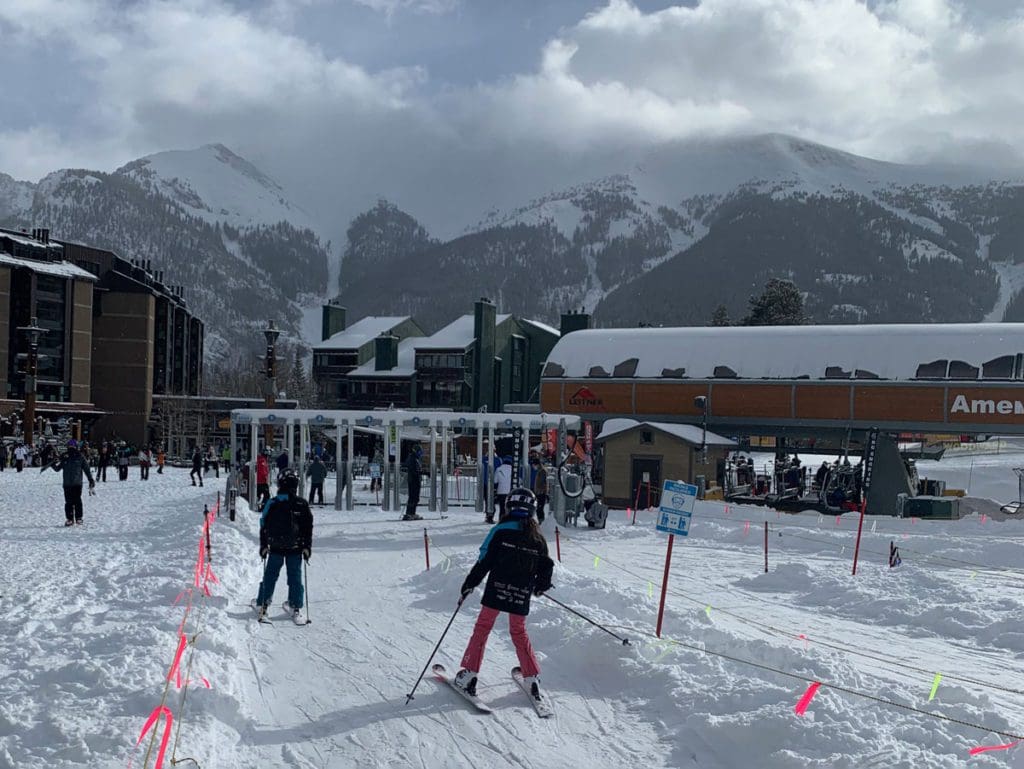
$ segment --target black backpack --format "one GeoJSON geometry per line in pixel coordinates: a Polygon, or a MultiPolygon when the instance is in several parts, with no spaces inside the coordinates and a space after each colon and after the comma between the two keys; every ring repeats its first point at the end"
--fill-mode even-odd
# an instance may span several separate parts
{"type": "Polygon", "coordinates": [[[268,547],[273,551],[287,551],[301,549],[301,531],[299,521],[299,514],[294,502],[294,498],[290,497],[286,500],[274,499],[267,514],[265,525],[268,547]]]}

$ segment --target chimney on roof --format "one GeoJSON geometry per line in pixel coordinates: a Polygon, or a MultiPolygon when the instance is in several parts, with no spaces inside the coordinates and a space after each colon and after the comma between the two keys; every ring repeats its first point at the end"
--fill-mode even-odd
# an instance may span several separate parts
{"type": "Polygon", "coordinates": [[[322,342],[328,339],[332,336],[346,329],[346,308],[342,306],[338,303],[338,298],[330,301],[322,306],[322,342]]]}
{"type": "Polygon", "coordinates": [[[395,368],[398,362],[398,350],[399,338],[389,332],[385,332],[376,338],[375,343],[375,371],[389,371],[395,368]]]}
{"type": "Polygon", "coordinates": [[[577,312],[571,311],[561,314],[560,327],[560,335],[563,336],[574,331],[585,330],[590,327],[590,315],[582,311],[577,312]]]}

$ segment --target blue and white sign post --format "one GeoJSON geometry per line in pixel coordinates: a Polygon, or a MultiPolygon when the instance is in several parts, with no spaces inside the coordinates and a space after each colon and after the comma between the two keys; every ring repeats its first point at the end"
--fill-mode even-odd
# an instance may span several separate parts
{"type": "Polygon", "coordinates": [[[663,487],[656,529],[669,534],[656,631],[658,639],[661,635],[674,536],[688,536],[692,515],[698,492],[698,486],[677,481],[666,480],[663,487]]]}

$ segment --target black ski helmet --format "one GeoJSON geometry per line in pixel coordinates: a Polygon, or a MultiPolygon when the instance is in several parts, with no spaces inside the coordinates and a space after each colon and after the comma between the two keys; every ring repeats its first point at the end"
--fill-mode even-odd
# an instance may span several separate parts
{"type": "Polygon", "coordinates": [[[536,513],[536,498],[534,494],[531,490],[524,488],[517,488],[510,492],[505,502],[505,510],[508,515],[514,518],[528,518],[536,513]]]}
{"type": "Polygon", "coordinates": [[[293,494],[297,492],[299,483],[298,477],[292,469],[287,469],[282,472],[278,478],[278,490],[283,493],[293,494]]]}

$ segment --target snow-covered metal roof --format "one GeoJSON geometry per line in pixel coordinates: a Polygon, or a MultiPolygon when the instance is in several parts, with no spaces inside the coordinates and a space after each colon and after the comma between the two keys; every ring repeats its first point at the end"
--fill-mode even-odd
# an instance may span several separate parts
{"type": "Polygon", "coordinates": [[[410,316],[369,316],[360,320],[349,327],[314,346],[314,351],[349,350],[358,349],[378,336],[409,320],[410,316]]]}
{"type": "Polygon", "coordinates": [[[366,363],[354,369],[346,375],[350,378],[355,377],[378,378],[407,378],[415,375],[415,354],[417,343],[421,341],[423,337],[410,337],[401,341],[398,346],[397,357],[397,364],[394,368],[386,370],[375,370],[376,358],[372,358],[366,363]]]}
{"type": "MultiPolygon", "coordinates": [[[[600,441],[606,440],[614,435],[639,427],[649,427],[672,435],[693,445],[701,445],[704,434],[702,428],[696,425],[640,421],[627,418],[616,418],[605,421],[599,434],[595,440],[600,441]]],[[[730,439],[707,430],[706,437],[706,444],[713,446],[733,446],[737,443],[730,439]]]]}
{"type": "Polygon", "coordinates": [[[919,365],[940,360],[961,361],[977,367],[1001,357],[1024,352],[1024,323],[980,323],[976,324],[913,324],[759,327],[710,327],[603,329],[577,331],[559,339],[549,356],[545,376],[552,379],[560,366],[564,377],[611,376],[643,378],[718,378],[733,377],[753,379],[841,378],[839,369],[851,377],[903,380],[916,378],[919,365]],[[628,363],[636,358],[635,369],[628,363]],[[827,378],[825,369],[833,369],[827,378]]]}
{"type": "Polygon", "coordinates": [[[520,318],[519,321],[524,324],[532,326],[542,331],[553,335],[556,337],[560,336],[561,331],[549,325],[539,321],[524,318],[520,318]]]}
{"type": "MultiPolygon", "coordinates": [[[[474,317],[471,313],[460,317],[431,336],[419,339],[416,348],[421,350],[442,349],[464,349],[474,342],[474,317]]],[[[509,314],[497,314],[496,319],[496,325],[503,323],[513,316],[509,314]]]]}
{"type": "Polygon", "coordinates": [[[31,259],[24,259],[0,253],[0,264],[15,267],[22,267],[30,269],[38,273],[80,280],[97,281],[96,276],[70,262],[63,261],[59,262],[38,261],[31,259]]]}

